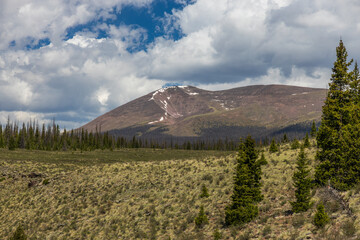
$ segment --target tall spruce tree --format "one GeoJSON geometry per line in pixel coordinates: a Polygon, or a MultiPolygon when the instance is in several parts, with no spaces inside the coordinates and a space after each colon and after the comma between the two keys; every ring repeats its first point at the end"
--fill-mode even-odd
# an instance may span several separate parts
{"type": "Polygon", "coordinates": [[[295,194],[296,200],[295,202],[291,202],[293,212],[303,212],[307,211],[310,207],[310,198],[311,200],[310,192],[312,185],[312,181],[310,177],[309,176],[310,171],[309,168],[309,162],[307,158],[304,150],[304,146],[302,146],[299,153],[296,164],[296,170],[294,173],[293,178],[293,182],[295,189],[296,187],[295,194]]]}
{"type": "Polygon", "coordinates": [[[312,123],[311,131],[310,132],[310,136],[313,138],[317,137],[316,136],[317,130],[316,125],[314,120],[312,123]]]}
{"type": "Polygon", "coordinates": [[[235,175],[234,178],[234,188],[232,197],[232,203],[226,207],[225,220],[226,225],[234,225],[249,222],[258,215],[258,208],[256,204],[262,200],[263,198],[260,187],[261,187],[261,164],[258,158],[258,153],[255,149],[255,142],[249,135],[244,142],[241,138],[235,175]]]}
{"type": "Polygon", "coordinates": [[[331,81],[329,85],[329,92],[324,104],[321,124],[317,136],[317,142],[319,149],[316,157],[320,162],[316,169],[315,176],[317,183],[323,185],[330,182],[332,186],[340,190],[345,190],[350,188],[359,181],[360,171],[360,122],[359,103],[355,99],[359,98],[357,94],[359,75],[357,65],[353,71],[349,72],[349,68],[353,60],[347,61],[348,54],[345,47],[341,39],[339,45],[336,49],[337,58],[332,69],[331,81]]]}

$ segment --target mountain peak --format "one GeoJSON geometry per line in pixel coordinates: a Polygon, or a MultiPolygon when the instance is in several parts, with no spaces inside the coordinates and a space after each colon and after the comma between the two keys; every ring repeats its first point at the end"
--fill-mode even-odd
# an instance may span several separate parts
{"type": "Polygon", "coordinates": [[[83,127],[89,131],[95,131],[96,127],[104,132],[113,130],[130,135],[148,135],[157,134],[163,136],[186,136],[190,137],[203,136],[228,137],[237,139],[245,134],[251,134],[255,137],[260,134],[266,134],[272,129],[280,129],[295,124],[307,122],[314,120],[320,120],[322,107],[326,93],[325,89],[308,88],[282,85],[260,85],[243,87],[220,91],[209,91],[190,86],[166,86],[119,107],[97,118],[83,127]],[[249,132],[249,128],[258,130],[249,132]]]}
{"type": "Polygon", "coordinates": [[[188,86],[166,86],[168,87],[164,87],[157,90],[152,93],[152,97],[148,101],[155,100],[156,96],[160,96],[164,94],[167,95],[168,98],[171,98],[171,93],[175,93],[179,90],[191,96],[197,95],[200,93],[193,91],[197,89],[196,87],[188,86]]]}

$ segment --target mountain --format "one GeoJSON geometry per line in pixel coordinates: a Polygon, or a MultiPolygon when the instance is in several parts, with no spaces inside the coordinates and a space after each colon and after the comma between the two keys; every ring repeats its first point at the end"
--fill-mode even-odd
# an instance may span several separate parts
{"type": "Polygon", "coordinates": [[[155,138],[178,137],[187,138],[228,138],[235,139],[250,134],[256,138],[281,135],[285,132],[291,135],[303,135],[309,128],[310,124],[313,120],[320,122],[322,107],[326,94],[326,89],[311,88],[282,85],[256,85],[219,91],[209,91],[190,86],[175,86],[163,88],[148,94],[116,108],[83,126],[86,130],[95,132],[96,130],[109,131],[113,134],[129,137],[136,136],[155,138]]]}

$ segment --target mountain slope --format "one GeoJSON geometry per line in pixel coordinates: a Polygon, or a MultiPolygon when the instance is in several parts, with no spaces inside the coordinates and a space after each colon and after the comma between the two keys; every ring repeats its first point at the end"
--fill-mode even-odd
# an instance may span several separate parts
{"type": "Polygon", "coordinates": [[[273,134],[291,126],[305,124],[313,120],[320,121],[322,107],[326,94],[326,89],[321,89],[279,85],[256,85],[220,91],[209,91],[190,86],[180,86],[163,88],[134,100],[107,113],[82,126],[89,131],[101,130],[129,136],[135,135],[152,137],[167,136],[190,137],[232,137],[237,138],[242,135],[250,134],[260,137],[273,134]]]}

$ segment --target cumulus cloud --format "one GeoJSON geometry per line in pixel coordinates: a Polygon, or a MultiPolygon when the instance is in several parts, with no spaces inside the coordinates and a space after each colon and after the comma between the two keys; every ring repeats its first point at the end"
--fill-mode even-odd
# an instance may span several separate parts
{"type": "Polygon", "coordinates": [[[331,66],[335,58],[335,47],[342,36],[351,57],[356,58],[360,52],[360,47],[357,43],[360,36],[360,2],[353,0],[332,1],[320,0],[251,0],[247,1],[231,0],[224,1],[210,0],[187,1],[183,0],[173,0],[185,7],[166,14],[162,21],[165,34],[147,45],[148,35],[147,29],[137,25],[113,24],[100,23],[85,31],[75,33],[70,39],[66,39],[67,29],[91,22],[96,22],[100,19],[114,19],[116,14],[121,14],[122,6],[148,7],[153,0],[62,1],[64,0],[44,1],[21,0],[17,1],[3,0],[0,9],[0,102],[0,122],[6,121],[8,114],[16,119],[35,118],[44,120],[55,118],[65,126],[78,126],[109,110],[156,89],[168,82],[177,82],[215,90],[255,84],[287,84],[314,87],[326,87],[331,71],[331,66]],[[27,49],[27,45],[36,45],[42,39],[49,39],[50,45],[35,49],[27,49]],[[175,29],[185,35],[176,41],[171,37],[175,29]],[[106,31],[106,36],[99,38],[97,31],[106,31]],[[141,47],[147,44],[145,49],[141,47]]]}
{"type": "Polygon", "coordinates": [[[129,5],[140,7],[150,4],[153,0],[106,0],[102,1],[90,0],[67,1],[61,0],[51,0],[53,1],[42,0],[38,1],[26,0],[13,1],[9,0],[5,0],[1,2],[0,15],[0,37],[2,40],[0,43],[0,49],[6,49],[13,40],[16,44],[17,48],[21,48],[33,40],[37,41],[44,38],[49,38],[55,44],[60,44],[66,34],[67,28],[75,26],[79,24],[84,24],[91,20],[110,17],[114,9],[121,10],[122,6],[129,5]]]}
{"type": "Polygon", "coordinates": [[[197,86],[201,88],[215,91],[218,90],[228,89],[236,87],[241,87],[251,85],[261,85],[280,84],[300,86],[306,87],[323,88],[327,88],[330,76],[330,72],[328,68],[318,68],[314,70],[312,75],[310,77],[304,69],[293,67],[291,71],[290,75],[286,75],[278,68],[269,68],[266,74],[259,77],[251,78],[247,78],[242,81],[233,83],[226,82],[224,83],[203,83],[197,86]]]}

